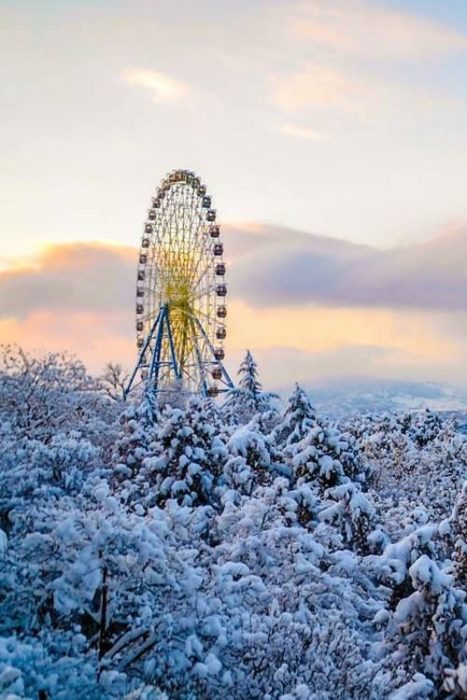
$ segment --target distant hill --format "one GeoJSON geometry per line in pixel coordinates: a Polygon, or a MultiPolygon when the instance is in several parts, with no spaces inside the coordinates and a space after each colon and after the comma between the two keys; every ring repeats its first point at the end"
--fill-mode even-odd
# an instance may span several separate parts
{"type": "Polygon", "coordinates": [[[356,412],[363,413],[372,413],[414,411],[430,408],[440,412],[457,414],[467,424],[467,388],[460,388],[434,383],[413,382],[393,380],[377,380],[369,378],[350,378],[324,382],[306,387],[316,405],[322,412],[338,417],[356,412]]]}

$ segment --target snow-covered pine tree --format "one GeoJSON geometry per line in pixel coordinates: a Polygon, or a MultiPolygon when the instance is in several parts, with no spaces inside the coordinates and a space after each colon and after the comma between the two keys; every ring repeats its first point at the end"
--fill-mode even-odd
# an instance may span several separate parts
{"type": "Polygon", "coordinates": [[[300,442],[312,428],[316,426],[316,410],[312,403],[308,394],[297,383],[293,392],[289,398],[286,408],[280,421],[273,431],[274,442],[280,447],[300,442]]]}
{"type": "Polygon", "coordinates": [[[277,411],[274,402],[279,398],[275,393],[263,391],[261,383],[258,378],[258,370],[257,363],[248,349],[238,371],[238,383],[236,387],[228,391],[226,400],[222,408],[222,411],[227,421],[233,424],[244,424],[251,420],[255,414],[259,413],[266,414],[271,419],[276,415],[277,411]]]}

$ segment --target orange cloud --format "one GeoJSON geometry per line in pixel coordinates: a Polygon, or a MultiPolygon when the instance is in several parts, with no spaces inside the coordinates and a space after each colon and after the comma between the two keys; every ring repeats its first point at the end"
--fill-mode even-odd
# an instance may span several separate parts
{"type": "Polygon", "coordinates": [[[68,351],[80,357],[91,371],[99,372],[108,361],[121,362],[128,366],[134,362],[136,350],[132,333],[133,327],[131,309],[125,311],[102,314],[87,312],[35,311],[26,318],[0,318],[0,343],[16,343],[34,352],[53,351],[68,351]]]}
{"type": "Polygon", "coordinates": [[[274,102],[282,109],[286,111],[296,111],[308,106],[336,107],[351,111],[356,111],[360,112],[372,97],[371,89],[360,82],[339,71],[321,65],[309,66],[301,72],[285,75],[271,77],[271,82],[274,102]]]}
{"type": "Polygon", "coordinates": [[[353,346],[378,348],[382,350],[389,350],[392,358],[396,355],[407,363],[442,363],[446,361],[461,362],[465,352],[465,342],[441,335],[434,324],[432,315],[425,312],[399,312],[380,309],[374,310],[362,308],[329,308],[310,306],[299,308],[266,308],[258,310],[233,300],[230,305],[229,344],[233,351],[240,349],[249,343],[256,348],[291,347],[308,352],[322,353],[353,346]]]}
{"type": "MultiPolygon", "coordinates": [[[[331,305],[319,297],[321,282],[311,272],[309,280],[317,296],[315,302],[286,298],[286,292],[296,272],[293,265],[278,274],[274,294],[264,296],[266,280],[275,272],[266,261],[279,259],[286,263],[285,249],[304,261],[308,255],[316,256],[319,271],[332,260],[344,268],[373,255],[374,274],[382,278],[384,269],[372,248],[278,228],[257,227],[226,228],[226,245],[232,263],[227,342],[227,367],[233,371],[244,349],[248,347],[265,357],[264,381],[277,386],[298,379],[354,373],[376,376],[410,376],[418,374],[431,379],[452,379],[461,374],[467,350],[466,309],[455,312],[411,309],[406,307],[386,308],[345,303],[345,295],[331,305]],[[259,290],[264,291],[259,305],[253,306],[259,290]],[[239,296],[242,290],[248,291],[243,301],[239,296]],[[264,278],[263,262],[269,277],[264,278]],[[256,275],[252,289],[251,273],[256,275]]],[[[68,350],[80,356],[93,371],[99,371],[107,361],[119,361],[131,368],[136,358],[134,335],[134,277],[136,254],[135,249],[93,244],[71,244],[64,246],[53,246],[22,266],[18,260],[13,268],[0,273],[0,342],[16,342],[32,350],[68,350]]],[[[455,235],[459,252],[462,239],[452,233],[446,239],[423,246],[418,251],[425,277],[432,259],[448,279],[452,279],[453,259],[443,256],[443,248],[450,252],[455,235]]],[[[413,274],[405,259],[395,256],[396,269],[413,274]]],[[[362,266],[361,283],[365,283],[362,266]]]]}

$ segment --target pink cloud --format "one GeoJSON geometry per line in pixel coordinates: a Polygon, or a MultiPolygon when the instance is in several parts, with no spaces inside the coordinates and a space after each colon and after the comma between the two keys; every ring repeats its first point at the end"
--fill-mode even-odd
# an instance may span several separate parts
{"type": "Polygon", "coordinates": [[[291,22],[293,33],[297,37],[337,52],[364,56],[412,59],[425,59],[467,50],[467,36],[456,29],[412,13],[387,7],[379,3],[360,0],[342,0],[338,3],[331,3],[326,0],[314,0],[300,4],[291,22]]]}
{"type": "MultiPolygon", "coordinates": [[[[227,253],[230,307],[227,346],[228,366],[241,355],[244,347],[274,348],[286,358],[288,349],[295,348],[307,353],[307,361],[312,362],[315,355],[329,358],[327,371],[331,373],[350,357],[358,370],[366,372],[368,352],[372,358],[372,372],[390,374],[413,367],[439,369],[438,375],[454,373],[465,357],[467,337],[459,327],[444,332],[435,319],[465,318],[467,283],[463,262],[467,256],[467,236],[464,230],[453,231],[429,243],[389,251],[276,227],[255,225],[240,227],[223,227],[227,253]]],[[[130,367],[135,361],[134,317],[135,249],[93,244],[71,244],[64,246],[53,246],[35,259],[0,274],[0,342],[16,342],[30,349],[70,350],[82,357],[92,371],[99,371],[108,360],[119,361],[130,367]]]]}

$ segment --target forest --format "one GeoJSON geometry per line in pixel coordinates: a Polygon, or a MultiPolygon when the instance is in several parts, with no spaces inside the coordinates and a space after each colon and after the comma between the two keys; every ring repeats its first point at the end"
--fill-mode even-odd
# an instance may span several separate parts
{"type": "Polygon", "coordinates": [[[467,698],[467,437],[451,417],[428,410],[403,414],[329,416],[318,413],[308,392],[297,385],[285,401],[263,389],[255,360],[248,351],[238,371],[237,386],[220,402],[197,397],[161,404],[142,394],[123,402],[124,371],[110,364],[101,377],[92,377],[77,358],[63,354],[32,355],[13,345],[0,350],[0,698],[46,700],[125,698],[133,700],[191,699],[342,700],[433,698],[467,698]]]}

